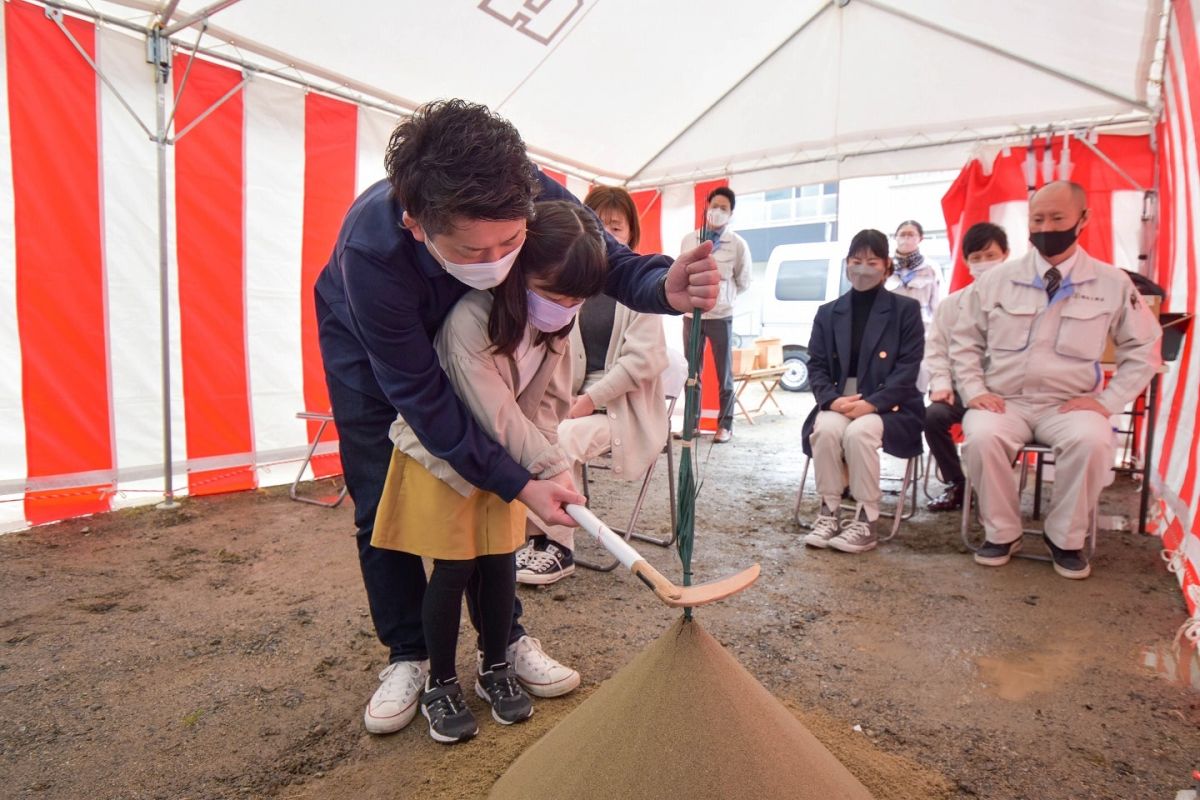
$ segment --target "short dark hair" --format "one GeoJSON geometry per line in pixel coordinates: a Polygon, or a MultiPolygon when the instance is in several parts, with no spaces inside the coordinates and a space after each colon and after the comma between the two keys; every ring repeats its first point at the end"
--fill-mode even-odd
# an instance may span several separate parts
{"type": "Polygon", "coordinates": [[[990,243],[995,243],[1005,254],[1009,251],[1007,235],[1004,229],[1000,226],[990,222],[980,222],[971,226],[964,235],[962,245],[962,253],[964,261],[971,254],[986,249],[990,243]]]}
{"type": "Polygon", "coordinates": [[[583,203],[599,215],[611,209],[625,215],[630,232],[628,245],[629,249],[635,250],[640,240],[640,224],[636,205],[631,195],[625,188],[597,185],[590,190],[583,203]]]}
{"type": "Polygon", "coordinates": [[[873,229],[865,229],[858,232],[851,241],[846,258],[848,259],[859,255],[865,251],[871,255],[883,259],[888,263],[890,268],[891,261],[887,236],[880,231],[873,229]]]}
{"type": "Polygon", "coordinates": [[[715,196],[722,196],[729,200],[731,212],[736,206],[736,196],[732,189],[725,186],[721,186],[714,189],[710,192],[706,199],[706,204],[709,204],[715,196]]]}
{"type": "Polygon", "coordinates": [[[915,220],[910,219],[902,222],[897,226],[896,231],[897,235],[899,233],[900,229],[907,225],[915,227],[920,237],[924,239],[924,233],[922,225],[915,220]]]}
{"type": "Polygon", "coordinates": [[[512,220],[530,217],[539,186],[534,165],[529,161],[524,142],[514,126],[482,105],[455,99],[430,102],[399,123],[392,132],[384,157],[389,182],[403,209],[430,234],[441,234],[453,227],[455,219],[512,220]]]}
{"type": "MultiPolygon", "coordinates": [[[[514,267],[502,283],[493,290],[494,302],[488,319],[488,335],[495,353],[511,356],[523,339],[528,323],[527,278],[533,277],[545,282],[547,291],[573,298],[586,299],[603,291],[608,272],[606,248],[599,222],[593,213],[577,203],[562,201],[544,201],[535,204],[535,211],[527,229],[526,238],[514,267]]],[[[574,322],[555,332],[538,334],[534,344],[548,343],[568,335],[574,322]]]]}

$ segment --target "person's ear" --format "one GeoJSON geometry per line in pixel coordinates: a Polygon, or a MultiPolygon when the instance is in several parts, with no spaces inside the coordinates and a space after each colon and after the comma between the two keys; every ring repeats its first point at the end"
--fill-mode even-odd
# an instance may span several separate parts
{"type": "Polygon", "coordinates": [[[423,243],[426,241],[426,234],[422,226],[416,219],[409,215],[407,211],[402,212],[402,226],[410,232],[416,241],[423,243]]]}
{"type": "Polygon", "coordinates": [[[1090,221],[1090,209],[1085,208],[1081,215],[1081,219],[1079,225],[1079,232],[1081,233],[1087,226],[1090,221]]]}

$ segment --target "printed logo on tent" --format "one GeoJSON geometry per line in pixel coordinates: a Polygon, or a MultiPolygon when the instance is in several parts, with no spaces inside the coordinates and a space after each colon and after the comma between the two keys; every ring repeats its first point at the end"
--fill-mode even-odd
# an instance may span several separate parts
{"type": "Polygon", "coordinates": [[[583,0],[481,0],[478,8],[543,45],[548,45],[579,11],[583,5],[583,0]]]}

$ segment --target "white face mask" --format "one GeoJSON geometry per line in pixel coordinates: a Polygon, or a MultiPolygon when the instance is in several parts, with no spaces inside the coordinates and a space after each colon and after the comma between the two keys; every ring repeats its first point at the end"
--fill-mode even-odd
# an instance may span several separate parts
{"type": "Polygon", "coordinates": [[[545,333],[554,333],[569,324],[575,317],[582,305],[581,303],[570,307],[565,306],[544,297],[532,290],[527,288],[527,305],[529,322],[538,330],[545,333]]]}
{"type": "Polygon", "coordinates": [[[996,266],[1000,265],[1004,261],[1000,260],[989,260],[991,261],[968,262],[968,269],[973,278],[977,279],[989,270],[996,266]]]}
{"type": "Polygon", "coordinates": [[[441,262],[447,273],[461,282],[475,289],[489,289],[498,286],[509,273],[521,249],[521,245],[497,261],[471,264],[457,264],[446,259],[427,236],[425,244],[441,262]]]}
{"type": "Polygon", "coordinates": [[[718,228],[725,226],[729,221],[732,213],[721,208],[715,207],[707,210],[706,218],[709,225],[713,227],[718,228]]]}
{"type": "Polygon", "coordinates": [[[852,287],[858,291],[867,291],[883,283],[884,279],[884,270],[872,267],[865,263],[847,265],[847,276],[852,287]]]}

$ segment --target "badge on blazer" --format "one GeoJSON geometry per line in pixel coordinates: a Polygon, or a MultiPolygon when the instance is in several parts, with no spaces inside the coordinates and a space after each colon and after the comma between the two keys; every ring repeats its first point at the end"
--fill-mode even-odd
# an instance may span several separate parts
{"type": "Polygon", "coordinates": [[[887,351],[880,351],[879,356],[882,359],[886,359],[887,355],[887,351]]]}

